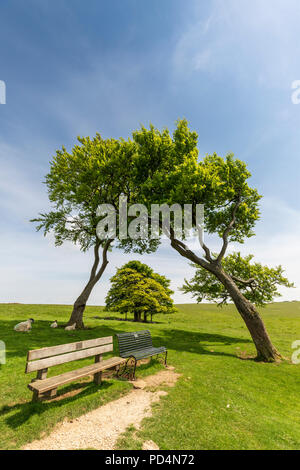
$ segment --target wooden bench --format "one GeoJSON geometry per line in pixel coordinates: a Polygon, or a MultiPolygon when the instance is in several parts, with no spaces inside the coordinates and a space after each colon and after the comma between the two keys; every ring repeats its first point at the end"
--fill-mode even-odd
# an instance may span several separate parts
{"type": "MultiPolygon", "coordinates": [[[[141,359],[150,357],[161,354],[164,354],[164,364],[167,365],[167,350],[165,346],[157,347],[153,347],[152,341],[151,334],[149,330],[145,330],[141,331],[126,333],[121,333],[116,335],[118,340],[119,349],[119,353],[120,357],[127,359],[125,367],[130,364],[131,357],[133,361],[133,371],[131,374],[131,378],[135,379],[135,373],[137,361],[141,359]]],[[[124,371],[121,373],[124,374],[124,371]]]]}
{"type": "Polygon", "coordinates": [[[102,361],[102,354],[108,352],[113,351],[113,340],[112,336],[99,338],[55,346],[29,351],[27,357],[27,361],[25,373],[37,371],[37,377],[27,386],[33,393],[33,401],[38,401],[42,399],[56,397],[57,387],[61,386],[87,376],[94,375],[94,381],[98,386],[101,382],[103,370],[114,368],[118,369],[122,363],[126,362],[126,359],[119,357],[112,357],[102,361]],[[81,368],[52,377],[47,378],[47,374],[48,368],[54,366],[90,357],[95,356],[95,363],[81,368]]]}

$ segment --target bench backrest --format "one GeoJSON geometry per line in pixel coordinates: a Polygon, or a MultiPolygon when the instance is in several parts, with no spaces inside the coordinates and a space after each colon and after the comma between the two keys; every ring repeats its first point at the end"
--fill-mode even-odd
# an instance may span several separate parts
{"type": "Polygon", "coordinates": [[[152,347],[152,340],[151,335],[149,330],[144,330],[142,331],[133,332],[127,333],[121,333],[116,335],[118,340],[119,348],[119,353],[121,357],[125,356],[125,357],[129,355],[131,351],[141,350],[147,348],[152,347]]]}
{"type": "Polygon", "coordinates": [[[113,339],[111,335],[107,337],[99,338],[77,342],[76,342],[29,351],[27,357],[27,361],[25,373],[42,370],[57,365],[93,356],[99,356],[102,354],[113,350],[113,339]]]}

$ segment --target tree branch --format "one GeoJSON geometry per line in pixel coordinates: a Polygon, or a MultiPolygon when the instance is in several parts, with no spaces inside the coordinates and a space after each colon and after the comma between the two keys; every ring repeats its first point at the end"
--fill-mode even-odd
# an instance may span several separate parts
{"type": "Polygon", "coordinates": [[[171,246],[180,254],[184,257],[206,269],[210,271],[211,273],[211,263],[210,263],[199,257],[194,253],[181,241],[176,239],[174,235],[174,231],[172,227],[170,227],[170,236],[171,246]]]}
{"type": "Polygon", "coordinates": [[[246,286],[250,286],[254,283],[256,282],[255,278],[249,278],[248,280],[244,280],[240,278],[236,277],[238,276],[231,275],[231,278],[235,281],[240,283],[246,286]]]}
{"type": "Polygon", "coordinates": [[[236,221],[236,214],[239,207],[241,203],[241,199],[240,195],[239,195],[236,203],[233,209],[232,218],[230,222],[224,231],[222,236],[223,240],[223,245],[219,254],[216,260],[218,264],[223,258],[226,252],[228,245],[228,238],[229,234],[233,227],[236,221]]]}
{"type": "Polygon", "coordinates": [[[97,274],[97,270],[99,263],[100,259],[99,254],[99,249],[101,244],[99,240],[98,239],[94,247],[94,261],[89,280],[89,282],[94,280],[97,282],[100,278],[104,271],[108,263],[107,256],[107,252],[113,240],[114,239],[108,239],[105,243],[102,253],[102,264],[97,274]]]}
{"type": "Polygon", "coordinates": [[[211,254],[210,250],[204,242],[201,228],[197,222],[193,213],[193,222],[195,225],[198,233],[198,237],[200,245],[204,251],[205,253],[205,257],[208,262],[213,263],[214,261],[211,256],[211,254]]]}
{"type": "Polygon", "coordinates": [[[97,273],[96,276],[96,282],[100,279],[108,263],[107,257],[107,253],[110,246],[113,241],[113,239],[108,239],[105,243],[102,253],[102,263],[101,267],[97,273]]]}
{"type": "Polygon", "coordinates": [[[100,242],[98,239],[94,247],[94,261],[91,272],[89,281],[91,281],[95,277],[97,269],[99,262],[99,252],[100,242]]]}

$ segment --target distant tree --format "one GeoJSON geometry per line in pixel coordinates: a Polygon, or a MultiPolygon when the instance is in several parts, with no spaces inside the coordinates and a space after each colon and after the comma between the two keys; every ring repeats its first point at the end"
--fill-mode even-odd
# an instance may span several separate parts
{"type": "Polygon", "coordinates": [[[160,313],[171,313],[175,311],[171,297],[172,292],[169,288],[170,281],[163,276],[156,273],[148,266],[138,261],[131,261],[118,269],[116,273],[111,279],[112,285],[106,297],[106,310],[119,312],[127,317],[128,313],[132,313],[136,322],[146,321],[150,315],[152,321],[153,315],[160,313]]]}
{"type": "MultiPolygon", "coordinates": [[[[240,252],[235,252],[228,255],[222,259],[222,267],[232,278],[245,298],[257,306],[262,307],[271,302],[277,297],[281,296],[277,286],[294,287],[283,274],[283,269],[281,265],[275,268],[270,268],[257,262],[251,263],[253,255],[242,257],[240,252]]],[[[220,306],[226,305],[228,301],[232,301],[229,293],[213,274],[208,272],[205,269],[194,264],[196,272],[193,278],[189,281],[185,280],[185,283],[181,289],[184,293],[190,293],[199,302],[206,300],[215,302],[220,306]]]]}

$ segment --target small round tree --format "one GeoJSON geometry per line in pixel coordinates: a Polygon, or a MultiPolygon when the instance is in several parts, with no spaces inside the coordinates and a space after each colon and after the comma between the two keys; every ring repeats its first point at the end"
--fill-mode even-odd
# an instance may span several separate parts
{"type": "Polygon", "coordinates": [[[127,318],[128,313],[132,313],[136,322],[146,321],[150,315],[152,323],[153,315],[160,313],[173,313],[175,310],[171,296],[173,292],[169,288],[170,281],[163,276],[156,273],[148,266],[138,261],[131,261],[118,269],[116,273],[111,279],[112,285],[106,297],[106,310],[111,311],[116,311],[122,314],[127,318]]]}

